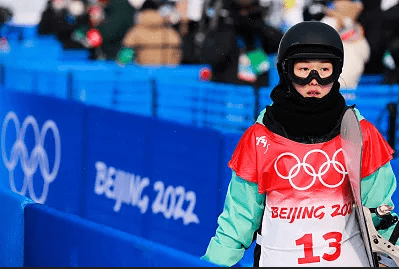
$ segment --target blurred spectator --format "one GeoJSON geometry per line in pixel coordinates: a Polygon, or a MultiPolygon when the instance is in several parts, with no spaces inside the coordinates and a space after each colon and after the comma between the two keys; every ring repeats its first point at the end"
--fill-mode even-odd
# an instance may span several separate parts
{"type": "Polygon", "coordinates": [[[285,31],[289,28],[298,23],[304,21],[303,11],[306,5],[309,0],[284,0],[283,24],[283,31],[285,31]]]}
{"type": "Polygon", "coordinates": [[[396,5],[388,8],[387,10],[383,11],[383,24],[382,28],[384,29],[383,35],[383,44],[386,44],[383,59],[385,73],[385,77],[386,83],[399,83],[399,2],[396,5]]]}
{"type": "Polygon", "coordinates": [[[383,12],[388,8],[397,3],[397,0],[362,0],[364,7],[363,11],[359,17],[359,21],[363,26],[365,30],[365,34],[370,46],[371,52],[370,59],[365,67],[365,74],[382,74],[384,71],[383,59],[385,51],[386,41],[383,34],[385,30],[383,24],[384,24],[383,19],[384,20],[383,12]]]}
{"type": "Polygon", "coordinates": [[[265,9],[264,13],[265,17],[265,22],[269,25],[282,30],[283,31],[285,31],[286,25],[285,19],[284,16],[286,14],[287,10],[285,4],[285,0],[260,0],[260,2],[261,6],[265,9]]]}
{"type": "Polygon", "coordinates": [[[325,16],[321,18],[321,21],[330,25],[338,31],[343,42],[345,55],[343,69],[339,80],[342,88],[356,88],[364,71],[365,65],[370,57],[370,47],[365,37],[364,30],[361,24],[356,20],[364,8],[361,2],[349,0],[336,0],[330,2],[324,10],[325,16]]]}
{"type": "Polygon", "coordinates": [[[325,12],[327,5],[333,1],[331,0],[309,0],[304,7],[302,12],[304,21],[309,21],[313,20],[320,21],[326,15],[325,12]]]}
{"type": "MultiPolygon", "coordinates": [[[[13,15],[11,10],[7,7],[3,6],[0,5],[0,29],[2,30],[3,25],[7,22],[11,20],[12,16],[13,15]]],[[[7,53],[11,50],[10,49],[9,43],[5,32],[4,34],[3,31],[0,31],[0,53],[7,53]]]]}
{"type": "Polygon", "coordinates": [[[5,7],[11,10],[13,14],[10,24],[23,27],[30,26],[35,26],[40,22],[41,14],[45,8],[47,0],[0,0],[1,6],[5,7]]]}
{"type": "Polygon", "coordinates": [[[49,0],[46,8],[43,12],[38,27],[38,35],[55,35],[62,44],[64,48],[83,48],[82,44],[72,39],[72,32],[82,25],[87,25],[89,21],[88,12],[87,14],[88,4],[87,0],[49,0]]]}
{"type": "Polygon", "coordinates": [[[196,64],[200,62],[199,53],[198,47],[196,41],[200,37],[197,35],[201,35],[200,30],[200,23],[204,10],[205,0],[178,0],[176,4],[176,10],[179,15],[178,29],[180,34],[182,38],[182,64],[196,64]]]}
{"type": "Polygon", "coordinates": [[[384,65],[384,56],[387,52],[387,48],[390,42],[390,40],[395,35],[391,35],[396,31],[391,30],[395,27],[395,16],[397,19],[397,14],[395,15],[395,10],[393,7],[398,4],[399,0],[362,0],[364,8],[358,19],[364,28],[366,38],[369,43],[371,51],[370,59],[366,65],[364,73],[367,74],[382,74],[386,71],[386,67],[384,65]]]}
{"type": "Polygon", "coordinates": [[[177,65],[181,63],[182,56],[181,49],[181,38],[179,34],[158,11],[159,5],[155,2],[151,0],[146,0],[140,10],[137,23],[127,32],[123,40],[124,49],[120,52],[118,59],[119,63],[126,63],[122,56],[126,55],[126,48],[132,49],[134,53],[134,60],[137,64],[148,65],[177,65]]]}
{"type": "Polygon", "coordinates": [[[399,0],[382,0],[381,3],[381,8],[384,12],[385,11],[399,4],[399,0]]]}
{"type": "Polygon", "coordinates": [[[259,2],[254,0],[231,0],[219,1],[217,0],[209,24],[210,29],[207,33],[201,51],[201,62],[210,65],[212,70],[212,80],[222,82],[244,84],[251,84],[257,86],[267,85],[268,81],[268,72],[270,65],[268,54],[273,54],[277,52],[279,43],[283,34],[281,30],[266,24],[264,20],[264,16],[262,8],[259,2]]]}
{"type": "Polygon", "coordinates": [[[135,23],[134,18],[136,10],[129,2],[128,0],[97,0],[89,7],[89,24],[82,27],[78,30],[74,31],[73,38],[90,50],[90,59],[95,60],[116,60],[118,53],[122,46],[122,41],[126,33],[135,23]]]}
{"type": "Polygon", "coordinates": [[[0,27],[5,23],[11,20],[13,14],[11,9],[5,6],[1,6],[0,4],[0,27]]]}
{"type": "Polygon", "coordinates": [[[358,19],[358,20],[362,25],[365,31],[365,36],[369,44],[371,53],[370,54],[370,58],[365,67],[365,74],[383,74],[383,66],[382,59],[384,52],[381,36],[382,30],[382,17],[381,0],[362,0],[364,8],[358,19]]]}

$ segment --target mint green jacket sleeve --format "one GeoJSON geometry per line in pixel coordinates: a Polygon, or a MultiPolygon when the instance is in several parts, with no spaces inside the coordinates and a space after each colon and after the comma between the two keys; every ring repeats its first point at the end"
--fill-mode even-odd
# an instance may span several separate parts
{"type": "Polygon", "coordinates": [[[233,170],[231,180],[228,187],[223,211],[217,219],[218,227],[215,236],[212,237],[206,251],[205,255],[200,258],[218,265],[225,266],[233,266],[242,259],[245,249],[249,248],[253,240],[254,232],[259,228],[262,218],[264,208],[265,196],[258,193],[258,188],[257,184],[246,181],[237,176],[233,170]]]}
{"type": "MultiPolygon", "coordinates": [[[[395,191],[397,186],[396,177],[394,173],[390,162],[381,167],[375,172],[369,176],[362,179],[361,184],[361,194],[363,206],[370,208],[375,208],[383,204],[387,204],[391,206],[395,206],[392,200],[392,196],[395,191]]],[[[386,239],[388,240],[394,229],[396,225],[394,225],[389,228],[385,230],[379,230],[378,233],[386,239]]],[[[374,214],[372,214],[373,221],[374,225],[378,225],[380,219],[374,214]]],[[[364,118],[361,114],[359,110],[355,108],[355,111],[358,118],[360,120],[364,118]]],[[[393,216],[398,216],[394,208],[393,216]]]]}
{"type": "MultiPolygon", "coordinates": [[[[395,206],[392,200],[392,196],[396,189],[397,184],[395,175],[392,169],[390,162],[389,162],[367,177],[362,179],[361,184],[361,194],[363,205],[369,208],[375,208],[382,204],[387,204],[391,206],[395,206]]],[[[395,226],[395,224],[389,228],[385,230],[378,230],[379,234],[388,240],[395,226]]],[[[375,214],[372,214],[373,222],[376,226],[380,220],[375,214]]],[[[394,217],[398,214],[393,213],[394,217]]]]}

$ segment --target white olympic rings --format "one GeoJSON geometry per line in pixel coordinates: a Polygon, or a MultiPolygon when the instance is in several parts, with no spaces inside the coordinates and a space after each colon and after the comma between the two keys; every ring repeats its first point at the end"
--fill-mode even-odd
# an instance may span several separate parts
{"type": "Polygon", "coordinates": [[[61,156],[61,144],[59,131],[55,122],[51,120],[46,120],[40,132],[38,124],[34,117],[30,115],[26,117],[21,127],[17,115],[11,110],[6,116],[3,122],[1,137],[2,157],[5,165],[9,172],[9,178],[11,190],[24,196],[28,190],[32,201],[43,204],[46,201],[48,193],[49,185],[56,178],[60,166],[61,156]],[[54,165],[52,171],[50,172],[48,156],[44,148],[44,142],[46,135],[49,130],[51,130],[54,136],[55,144],[55,156],[54,165]],[[16,140],[13,145],[10,152],[10,158],[7,157],[6,148],[6,131],[10,121],[14,122],[16,133],[16,140]],[[33,183],[33,176],[37,170],[38,165],[44,181],[43,186],[43,190],[39,198],[35,193],[33,183]],[[14,172],[19,159],[24,175],[24,180],[23,185],[20,191],[18,191],[15,185],[14,172]],[[28,126],[32,126],[35,139],[35,145],[30,155],[24,141],[26,132],[28,126]]]}
{"type": "Polygon", "coordinates": [[[304,157],[302,163],[300,160],[295,154],[288,152],[279,155],[274,164],[275,171],[280,177],[289,181],[292,187],[298,190],[306,190],[313,186],[317,177],[325,187],[331,188],[335,188],[341,185],[343,182],[347,173],[343,164],[335,159],[337,154],[342,151],[342,147],[333,154],[332,160],[331,161],[327,153],[319,149],[315,149],[308,152],[304,157]],[[288,176],[282,175],[278,170],[277,166],[277,162],[284,156],[290,156],[294,158],[297,163],[289,171],[288,176]],[[322,153],[325,157],[328,160],[322,164],[319,168],[317,174],[314,167],[306,162],[306,161],[310,154],[315,153],[315,152],[322,153]],[[336,184],[331,185],[327,183],[323,180],[322,176],[326,174],[329,169],[331,164],[338,173],[342,174],[342,179],[336,184]],[[299,174],[300,170],[302,166],[304,170],[308,175],[313,177],[312,181],[309,185],[302,187],[298,186],[293,182],[293,178],[299,174]]]}

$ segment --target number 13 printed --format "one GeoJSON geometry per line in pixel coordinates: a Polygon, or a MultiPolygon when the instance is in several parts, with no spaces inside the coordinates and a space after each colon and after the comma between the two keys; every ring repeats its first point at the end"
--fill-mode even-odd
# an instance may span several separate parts
{"type": "MultiPolygon", "coordinates": [[[[304,257],[298,259],[298,264],[316,263],[320,261],[320,256],[314,256],[313,249],[313,238],[312,234],[306,234],[300,238],[295,241],[297,246],[304,245],[304,257]]],[[[324,253],[322,259],[329,261],[334,261],[340,256],[341,252],[341,248],[342,234],[338,232],[330,232],[323,235],[324,240],[328,240],[333,239],[333,241],[329,242],[329,247],[333,248],[335,249],[334,253],[330,254],[324,253]]]]}

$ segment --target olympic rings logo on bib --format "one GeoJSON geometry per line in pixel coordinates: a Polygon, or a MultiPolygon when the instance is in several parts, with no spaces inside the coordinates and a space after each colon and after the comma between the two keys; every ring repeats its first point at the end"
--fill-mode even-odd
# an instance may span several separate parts
{"type": "Polygon", "coordinates": [[[302,161],[294,154],[290,152],[286,152],[279,155],[274,163],[274,167],[277,175],[283,179],[288,180],[290,184],[294,189],[299,190],[306,190],[312,187],[315,183],[317,178],[326,188],[335,188],[340,186],[344,181],[345,177],[347,174],[345,167],[341,162],[337,161],[337,157],[338,153],[342,152],[342,147],[333,154],[332,160],[325,151],[319,149],[315,149],[310,151],[304,156],[302,161]],[[279,172],[277,163],[283,158],[288,158],[291,157],[297,162],[289,170],[288,175],[284,175],[279,172]],[[320,166],[317,172],[315,168],[311,164],[307,163],[309,156],[315,153],[321,153],[327,160],[322,164],[320,166]],[[341,179],[337,183],[333,184],[328,183],[322,178],[330,169],[332,166],[338,173],[342,175],[341,179]],[[308,175],[312,177],[312,179],[310,183],[304,186],[300,186],[294,182],[294,178],[299,174],[302,168],[304,172],[308,175]]]}

